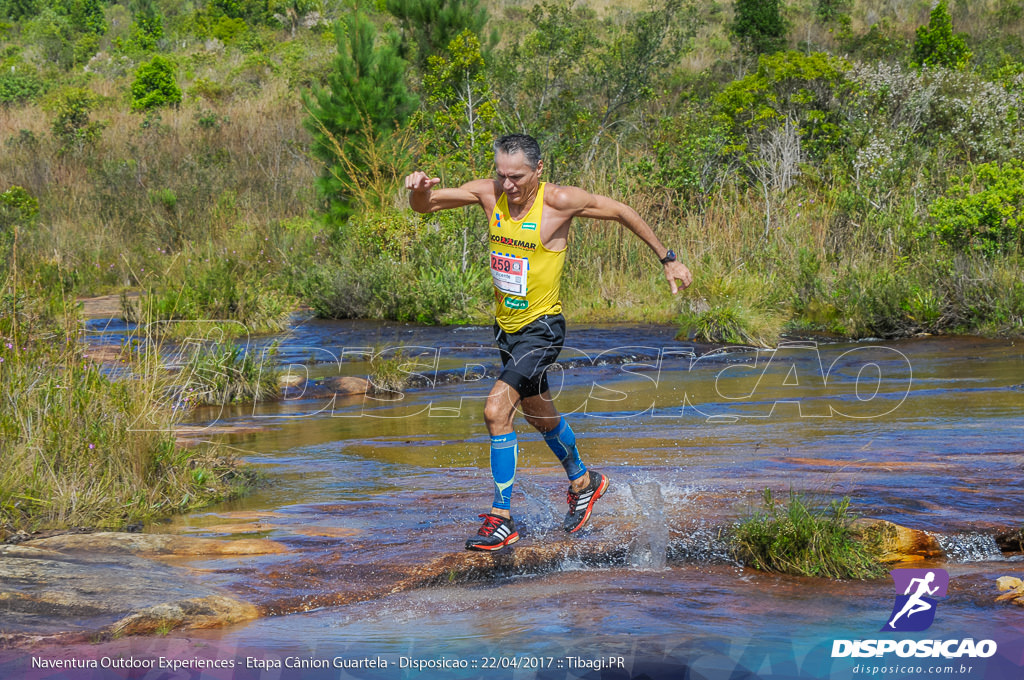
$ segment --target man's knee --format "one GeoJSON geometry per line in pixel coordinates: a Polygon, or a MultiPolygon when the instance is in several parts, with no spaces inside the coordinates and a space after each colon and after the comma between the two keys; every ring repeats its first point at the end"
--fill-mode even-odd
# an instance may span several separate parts
{"type": "Polygon", "coordinates": [[[484,418],[485,422],[489,428],[511,426],[516,411],[515,405],[509,397],[509,392],[500,392],[496,394],[491,394],[485,403],[484,412],[484,418]]]}

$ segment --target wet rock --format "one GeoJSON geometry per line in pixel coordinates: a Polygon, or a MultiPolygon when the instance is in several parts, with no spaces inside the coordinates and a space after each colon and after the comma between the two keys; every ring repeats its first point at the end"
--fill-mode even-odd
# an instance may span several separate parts
{"type": "Polygon", "coordinates": [[[265,539],[222,540],[164,534],[141,534],[117,532],[98,532],[89,534],[55,536],[26,542],[27,546],[62,552],[85,552],[95,554],[181,555],[251,555],[283,553],[289,551],[284,545],[265,539]]]}
{"type": "Polygon", "coordinates": [[[942,557],[944,553],[936,538],[924,531],[913,529],[883,520],[863,518],[854,521],[852,529],[867,543],[879,542],[882,556],[879,561],[886,563],[910,562],[942,557]]]}
{"type": "Polygon", "coordinates": [[[1002,592],[1016,590],[1024,587],[1024,581],[1016,577],[1005,576],[1003,577],[999,577],[996,582],[998,589],[1002,592]]]}
{"type": "Polygon", "coordinates": [[[294,373],[284,373],[277,377],[277,384],[280,389],[284,390],[288,389],[293,390],[300,388],[304,385],[306,381],[305,377],[299,375],[294,373]]]}
{"type": "Polygon", "coordinates": [[[190,598],[174,602],[156,605],[130,615],[116,622],[110,629],[114,635],[143,635],[155,633],[162,633],[177,629],[197,629],[214,628],[258,618],[258,609],[251,604],[223,595],[211,595],[206,597],[190,598]]]}
{"type": "Polygon", "coordinates": [[[349,376],[338,376],[324,379],[323,386],[335,394],[364,394],[372,391],[372,385],[367,379],[359,377],[349,376]]]}
{"type": "Polygon", "coordinates": [[[219,591],[204,585],[187,571],[129,554],[95,554],[87,552],[65,552],[23,544],[0,546],[0,608],[5,633],[24,635],[52,634],[56,632],[101,632],[114,623],[142,610],[165,603],[220,595],[219,591]]]}
{"type": "Polygon", "coordinates": [[[1006,552],[1024,552],[1024,528],[1019,528],[1002,532],[995,536],[995,540],[1001,551],[1006,552]]]}
{"type": "Polygon", "coordinates": [[[1024,607],[1024,581],[1016,577],[1005,576],[997,579],[996,583],[999,591],[1004,592],[994,600],[998,602],[1008,601],[1024,607]]]}

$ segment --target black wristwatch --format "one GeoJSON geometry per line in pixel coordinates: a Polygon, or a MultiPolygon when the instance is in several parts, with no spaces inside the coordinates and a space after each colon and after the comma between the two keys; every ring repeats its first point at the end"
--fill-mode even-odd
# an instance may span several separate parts
{"type": "Polygon", "coordinates": [[[667,252],[665,257],[660,258],[660,262],[664,265],[677,260],[676,254],[670,248],[667,252]]]}

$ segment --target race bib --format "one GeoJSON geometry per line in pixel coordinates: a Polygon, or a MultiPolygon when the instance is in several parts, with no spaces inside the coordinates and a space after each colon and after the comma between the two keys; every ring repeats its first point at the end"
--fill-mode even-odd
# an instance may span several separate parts
{"type": "Polygon", "coordinates": [[[512,256],[492,253],[490,263],[491,270],[494,286],[503,293],[520,296],[526,296],[527,286],[528,259],[512,256]]]}

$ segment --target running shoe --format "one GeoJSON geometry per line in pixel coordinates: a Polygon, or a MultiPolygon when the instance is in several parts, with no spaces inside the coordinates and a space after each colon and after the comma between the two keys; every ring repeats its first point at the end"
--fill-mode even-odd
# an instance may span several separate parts
{"type": "Polygon", "coordinates": [[[514,520],[491,514],[483,514],[479,515],[484,521],[476,536],[466,539],[466,550],[474,550],[495,551],[519,540],[519,535],[516,530],[514,520]]]}
{"type": "Polygon", "coordinates": [[[569,508],[563,523],[563,529],[567,532],[572,533],[582,528],[589,518],[594,504],[607,490],[609,482],[607,476],[590,469],[590,482],[586,487],[577,492],[570,486],[567,496],[569,508]]]}

